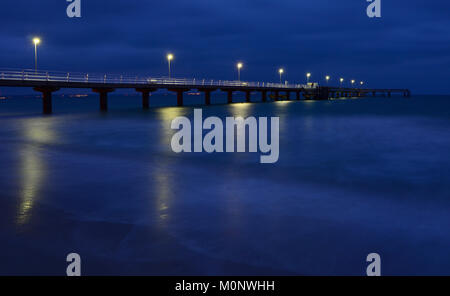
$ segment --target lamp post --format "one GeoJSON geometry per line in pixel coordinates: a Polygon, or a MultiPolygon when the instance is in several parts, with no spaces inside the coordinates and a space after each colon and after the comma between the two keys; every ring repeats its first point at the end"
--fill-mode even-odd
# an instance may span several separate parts
{"type": "Polygon", "coordinates": [[[365,84],[364,83],[362,80],[360,83],[361,87],[365,84]]]}
{"type": "Polygon", "coordinates": [[[351,80],[351,82],[352,88],[355,82],[355,80],[351,80]]]}
{"type": "Polygon", "coordinates": [[[238,64],[237,62],[238,76],[238,80],[240,83],[240,73],[241,69],[243,66],[243,65],[240,61],[238,64]]]}
{"type": "Polygon", "coordinates": [[[42,41],[38,38],[36,36],[33,40],[33,41],[35,48],[35,72],[37,72],[37,45],[42,41]]]}
{"type": "Polygon", "coordinates": [[[169,54],[171,53],[167,54],[168,65],[168,69],[169,79],[171,78],[171,62],[174,58],[173,54],[169,54]]]}
{"type": "Polygon", "coordinates": [[[280,68],[279,70],[280,80],[280,84],[282,84],[282,74],[284,73],[284,69],[280,68]]]}
{"type": "Polygon", "coordinates": [[[342,85],[344,81],[344,78],[340,78],[340,86],[342,89],[342,85]]]}
{"type": "Polygon", "coordinates": [[[326,75],[328,76],[325,77],[327,86],[328,86],[328,83],[330,79],[330,76],[326,75]]]}
{"type": "Polygon", "coordinates": [[[309,84],[309,78],[311,77],[311,73],[307,73],[306,75],[307,79],[307,84],[309,84]]]}

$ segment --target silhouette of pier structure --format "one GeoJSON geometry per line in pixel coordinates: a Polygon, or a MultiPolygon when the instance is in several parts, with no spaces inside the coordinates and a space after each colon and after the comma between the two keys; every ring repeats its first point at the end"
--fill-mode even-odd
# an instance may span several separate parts
{"type": "Polygon", "coordinates": [[[91,89],[99,95],[99,107],[101,111],[108,111],[108,94],[118,89],[133,89],[142,94],[142,109],[150,109],[150,94],[160,89],[164,89],[176,93],[178,106],[184,106],[184,93],[193,90],[204,93],[205,105],[210,105],[212,92],[222,91],[227,93],[227,103],[233,103],[233,93],[238,92],[245,92],[246,102],[251,102],[253,93],[260,93],[262,103],[271,100],[290,100],[294,94],[296,100],[326,100],[334,98],[359,97],[383,95],[389,97],[395,93],[409,98],[411,92],[407,89],[372,89],[319,86],[315,84],[287,84],[276,83],[194,79],[157,78],[107,74],[99,75],[76,73],[24,70],[0,70],[0,87],[29,87],[42,94],[43,114],[52,114],[52,93],[65,88],[91,89]]]}

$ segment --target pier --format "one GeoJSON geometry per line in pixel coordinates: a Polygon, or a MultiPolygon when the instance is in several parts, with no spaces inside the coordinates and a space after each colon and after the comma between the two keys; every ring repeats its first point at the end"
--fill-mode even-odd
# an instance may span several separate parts
{"type": "Polygon", "coordinates": [[[204,94],[204,105],[210,105],[212,92],[222,91],[227,93],[227,103],[233,103],[233,94],[237,92],[245,93],[246,102],[252,102],[253,93],[259,93],[262,102],[267,102],[269,98],[276,101],[283,100],[291,100],[291,94],[295,94],[295,100],[326,100],[336,98],[354,97],[381,96],[391,97],[393,95],[410,96],[410,91],[406,89],[375,89],[320,86],[312,84],[288,84],[261,82],[228,81],[222,80],[160,78],[131,76],[112,74],[97,75],[78,73],[58,72],[27,70],[0,70],[0,87],[29,87],[42,94],[42,109],[44,114],[52,114],[52,93],[62,89],[90,89],[99,95],[99,109],[104,112],[108,110],[108,94],[118,89],[133,89],[142,94],[142,109],[149,109],[151,93],[161,89],[165,89],[176,94],[178,106],[184,106],[184,93],[194,89],[204,94]]]}

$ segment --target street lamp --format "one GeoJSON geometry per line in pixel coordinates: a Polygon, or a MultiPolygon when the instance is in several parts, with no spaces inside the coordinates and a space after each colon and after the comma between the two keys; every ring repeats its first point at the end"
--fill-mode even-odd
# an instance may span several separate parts
{"type": "Polygon", "coordinates": [[[352,88],[355,82],[355,80],[351,80],[351,82],[352,88]]]}
{"type": "Polygon", "coordinates": [[[309,78],[311,77],[311,73],[307,73],[306,75],[307,79],[307,85],[309,82],[309,78]]]}
{"type": "Polygon", "coordinates": [[[327,86],[328,84],[329,79],[330,81],[330,76],[327,75],[325,78],[326,80],[327,86]]]}
{"type": "Polygon", "coordinates": [[[361,87],[365,84],[364,83],[362,80],[360,83],[361,87]]]}
{"type": "Polygon", "coordinates": [[[243,66],[243,65],[240,61],[237,65],[238,73],[238,81],[240,81],[240,71],[243,66]]]}
{"type": "Polygon", "coordinates": [[[39,38],[35,37],[34,39],[33,37],[33,41],[35,48],[35,72],[37,72],[37,45],[42,41],[39,38]]]}
{"type": "Polygon", "coordinates": [[[171,53],[167,54],[168,65],[169,75],[169,80],[171,77],[171,62],[174,58],[173,54],[169,54],[171,53]]]}
{"type": "Polygon", "coordinates": [[[284,69],[280,68],[279,70],[280,80],[280,84],[282,84],[282,74],[284,73],[284,69]]]}
{"type": "Polygon", "coordinates": [[[340,78],[340,86],[342,89],[342,85],[344,81],[344,78],[340,78]]]}

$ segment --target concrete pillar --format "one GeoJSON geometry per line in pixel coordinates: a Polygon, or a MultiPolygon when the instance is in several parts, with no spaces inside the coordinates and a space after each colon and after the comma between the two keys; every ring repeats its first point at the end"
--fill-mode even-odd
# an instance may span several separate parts
{"type": "Polygon", "coordinates": [[[233,92],[232,90],[228,90],[227,93],[227,103],[229,104],[233,103],[232,96],[233,96],[233,92]]]}
{"type": "Polygon", "coordinates": [[[149,108],[149,101],[150,93],[154,91],[156,91],[156,89],[140,88],[142,89],[136,89],[137,92],[141,92],[142,94],[142,106],[144,110],[150,109],[149,108]]]}
{"type": "Polygon", "coordinates": [[[279,91],[274,91],[275,99],[275,101],[279,101],[279,91]]]}
{"type": "Polygon", "coordinates": [[[289,100],[290,100],[290,91],[286,91],[286,99],[289,100]]]}
{"type": "Polygon", "coordinates": [[[245,92],[246,94],[246,102],[251,102],[251,91],[247,91],[245,92]]]}
{"type": "Polygon", "coordinates": [[[100,97],[100,110],[103,111],[107,111],[107,92],[101,92],[99,93],[100,97]]]}
{"type": "Polygon", "coordinates": [[[142,92],[142,108],[145,110],[149,109],[150,105],[149,107],[149,99],[150,93],[148,92],[142,92]]]}
{"type": "Polygon", "coordinates": [[[204,92],[205,100],[205,105],[210,105],[211,103],[211,92],[215,91],[218,89],[206,88],[199,88],[198,89],[200,92],[204,92]]]}
{"type": "Polygon", "coordinates": [[[263,90],[261,93],[262,97],[262,102],[266,102],[267,100],[267,91],[263,90]]]}
{"type": "Polygon", "coordinates": [[[42,103],[43,109],[42,107],[43,113],[44,114],[52,114],[52,92],[59,90],[59,88],[51,87],[35,87],[34,90],[42,93],[42,103]]]}
{"type": "Polygon", "coordinates": [[[301,98],[300,92],[296,92],[296,100],[300,100],[301,98]]]}
{"type": "Polygon", "coordinates": [[[107,111],[108,108],[107,95],[109,92],[113,92],[114,90],[115,89],[107,88],[101,88],[97,89],[93,89],[93,92],[98,93],[99,93],[100,102],[99,100],[100,110],[103,111],[107,111]]]}
{"type": "Polygon", "coordinates": [[[52,93],[50,92],[43,92],[43,114],[51,114],[52,112],[52,93]]]}
{"type": "Polygon", "coordinates": [[[175,89],[168,89],[169,91],[176,92],[177,96],[177,106],[183,106],[184,102],[183,101],[183,93],[187,91],[189,91],[189,89],[184,89],[179,88],[175,89]]]}
{"type": "Polygon", "coordinates": [[[203,92],[205,93],[205,105],[210,105],[211,103],[211,91],[207,91],[203,92]]]}
{"type": "Polygon", "coordinates": [[[177,106],[183,106],[183,91],[177,91],[177,106]]]}
{"type": "Polygon", "coordinates": [[[376,91],[373,91],[372,93],[374,98],[376,95],[376,91]]]}
{"type": "Polygon", "coordinates": [[[317,89],[314,96],[314,99],[319,100],[328,100],[329,98],[329,89],[325,87],[321,87],[317,89]]]}

